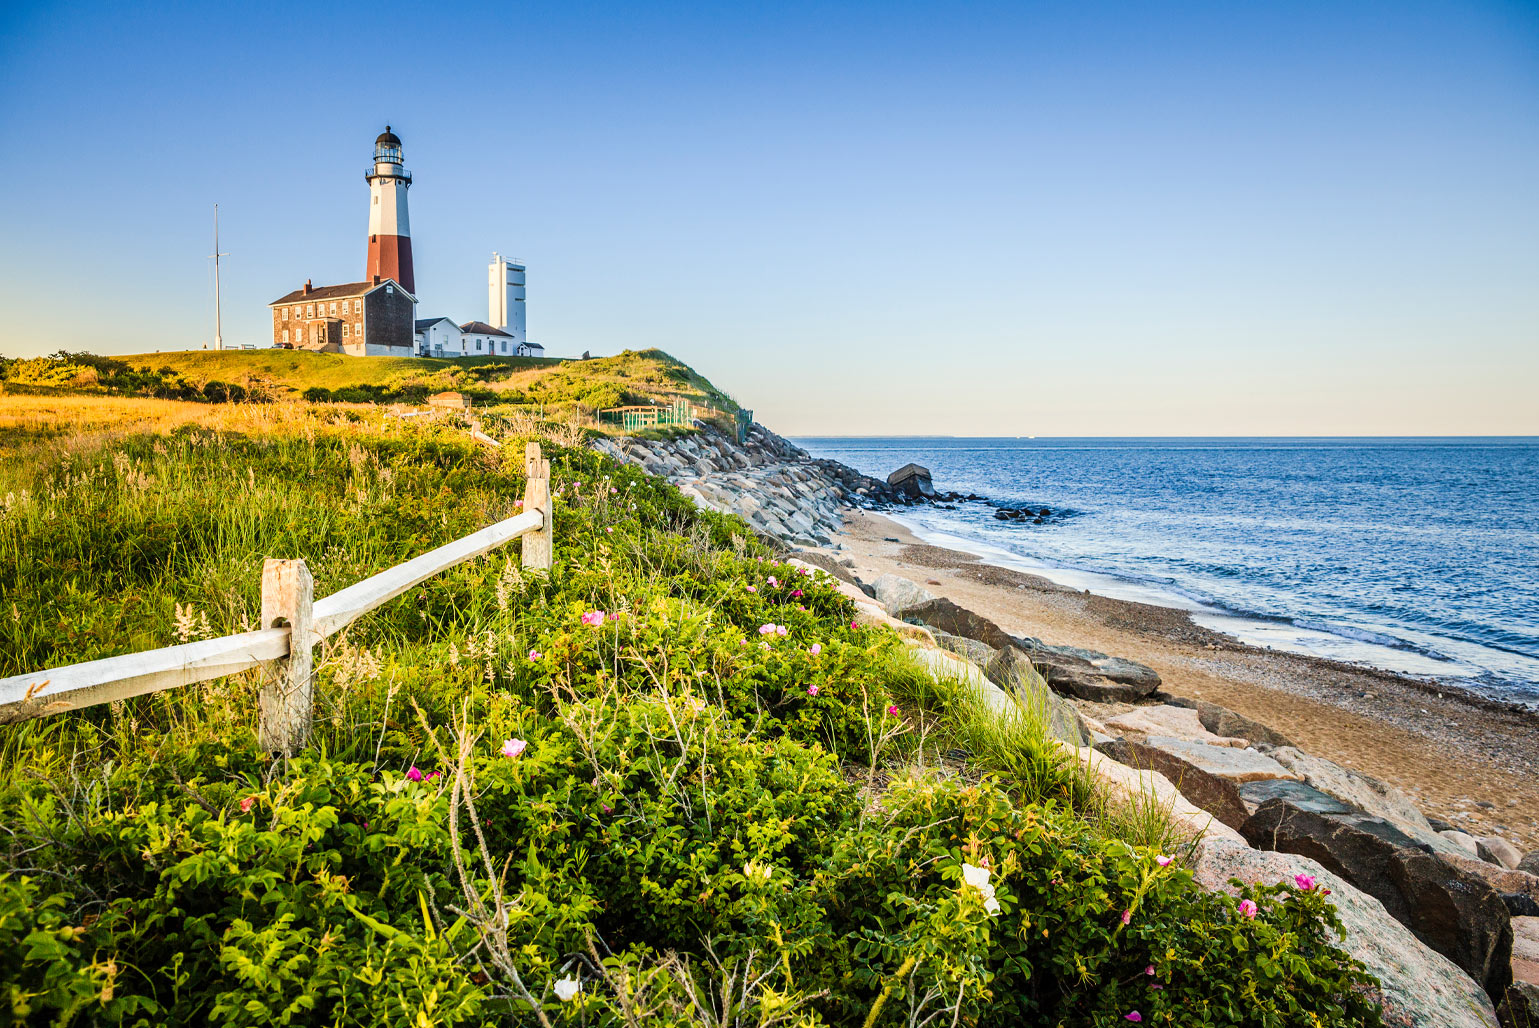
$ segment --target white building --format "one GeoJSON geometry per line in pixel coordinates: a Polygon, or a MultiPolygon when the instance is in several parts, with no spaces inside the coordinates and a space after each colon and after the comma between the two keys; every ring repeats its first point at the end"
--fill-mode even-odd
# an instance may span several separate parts
{"type": "Polygon", "coordinates": [[[457,325],[446,317],[417,320],[415,324],[415,352],[421,356],[449,358],[453,357],[500,356],[544,357],[544,347],[527,341],[525,305],[525,264],[494,254],[489,269],[489,322],[472,321],[457,325]]]}
{"type": "Polygon", "coordinates": [[[421,356],[444,358],[465,356],[463,335],[458,325],[446,316],[432,319],[420,320],[415,321],[416,353],[421,356]]]}
{"type": "Polygon", "coordinates": [[[519,344],[527,342],[525,298],[526,269],[523,262],[506,258],[494,252],[488,271],[489,290],[488,323],[493,327],[501,330],[519,344]]]}

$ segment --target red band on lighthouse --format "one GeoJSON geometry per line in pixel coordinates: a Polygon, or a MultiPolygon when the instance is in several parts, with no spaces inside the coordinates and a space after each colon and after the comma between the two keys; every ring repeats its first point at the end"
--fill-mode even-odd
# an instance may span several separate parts
{"type": "Polygon", "coordinates": [[[395,280],[409,293],[415,294],[414,277],[410,237],[397,235],[371,235],[368,250],[366,278],[372,282],[376,275],[381,279],[389,278],[395,280]]]}

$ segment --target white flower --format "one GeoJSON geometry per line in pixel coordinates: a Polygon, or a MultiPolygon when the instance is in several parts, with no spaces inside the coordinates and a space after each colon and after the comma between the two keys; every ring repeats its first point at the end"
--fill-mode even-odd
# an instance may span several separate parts
{"type": "Polygon", "coordinates": [[[980,890],[992,891],[988,884],[991,873],[989,869],[963,863],[963,878],[966,884],[980,890]]]}
{"type": "Polygon", "coordinates": [[[557,981],[554,986],[554,990],[558,998],[563,1002],[570,1002],[580,990],[580,981],[575,977],[568,977],[557,981]]]}
{"type": "Polygon", "coordinates": [[[963,876],[965,884],[978,890],[982,898],[985,911],[992,915],[997,915],[1001,909],[995,895],[995,889],[989,881],[991,873],[989,869],[964,863],[963,868],[963,876]]]}

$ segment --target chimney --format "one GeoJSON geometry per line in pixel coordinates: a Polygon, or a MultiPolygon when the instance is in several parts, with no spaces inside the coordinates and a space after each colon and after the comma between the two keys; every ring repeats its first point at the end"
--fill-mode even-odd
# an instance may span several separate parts
{"type": "Polygon", "coordinates": [[[377,274],[372,276],[372,286],[378,286],[381,282],[381,276],[377,274]]]}
{"type": "Polygon", "coordinates": [[[303,290],[304,295],[309,295],[313,290],[312,281],[308,279],[304,285],[303,290]]]}

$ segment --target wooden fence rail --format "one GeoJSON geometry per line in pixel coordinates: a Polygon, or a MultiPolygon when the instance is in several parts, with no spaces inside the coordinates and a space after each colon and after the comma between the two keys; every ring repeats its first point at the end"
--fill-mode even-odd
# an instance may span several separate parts
{"type": "Polygon", "coordinates": [[[526,448],[526,487],[522,512],[315,601],[310,573],[303,560],[267,559],[263,566],[261,630],[113,657],[0,679],[0,724],[12,723],[224,677],[264,665],[273,670],[260,695],[259,739],[265,751],[291,754],[303,745],[312,719],[313,652],[316,645],[363,615],[447,569],[522,537],[522,563],[527,568],[549,570],[553,563],[550,466],[535,442],[526,448]]]}

